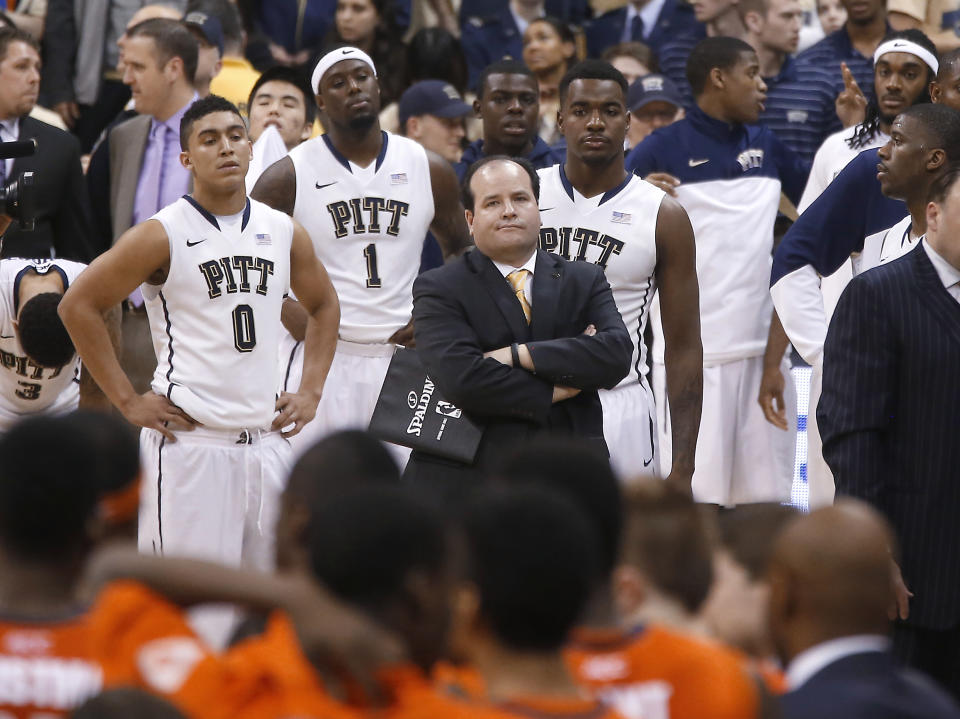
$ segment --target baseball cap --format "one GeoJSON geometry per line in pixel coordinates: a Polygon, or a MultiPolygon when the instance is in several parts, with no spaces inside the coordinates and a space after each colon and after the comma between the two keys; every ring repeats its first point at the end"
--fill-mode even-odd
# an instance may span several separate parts
{"type": "Polygon", "coordinates": [[[633,112],[652,102],[660,101],[669,103],[679,107],[683,106],[681,95],[674,82],[662,74],[649,74],[636,79],[629,87],[627,97],[627,104],[629,111],[633,112]]]}
{"type": "Polygon", "coordinates": [[[398,113],[401,128],[409,117],[427,114],[442,118],[451,118],[462,117],[472,112],[472,107],[465,102],[457,90],[450,84],[441,80],[424,80],[414,84],[405,91],[399,101],[398,113]]]}
{"type": "Polygon", "coordinates": [[[209,45],[217,47],[222,58],[224,47],[224,40],[223,36],[222,25],[219,19],[204,12],[195,11],[187,14],[183,19],[184,24],[194,26],[199,29],[201,33],[209,45]]]}

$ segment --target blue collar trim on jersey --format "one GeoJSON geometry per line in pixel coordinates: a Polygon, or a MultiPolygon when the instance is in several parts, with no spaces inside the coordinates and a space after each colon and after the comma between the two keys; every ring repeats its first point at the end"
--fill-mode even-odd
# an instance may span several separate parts
{"type": "MultiPolygon", "coordinates": [[[[37,271],[33,265],[28,265],[17,273],[14,280],[13,295],[14,317],[18,316],[20,302],[19,293],[20,284],[22,279],[29,270],[37,271]]],[[[65,293],[69,287],[69,280],[64,270],[55,264],[50,266],[47,272],[51,269],[56,271],[60,275],[65,293]]],[[[41,275],[47,273],[36,273],[41,275]]]]}
{"type": "Polygon", "coordinates": [[[725,142],[729,142],[742,136],[745,131],[745,125],[738,123],[730,123],[714,118],[703,111],[698,105],[694,104],[686,113],[686,118],[696,129],[705,134],[725,142]]]}
{"type": "MultiPolygon", "coordinates": [[[[352,174],[349,160],[339,152],[325,132],[321,137],[329,150],[336,160],[352,174]]],[[[375,171],[379,170],[385,158],[388,145],[388,134],[381,130],[381,146],[380,151],[376,160],[375,171]]]]}
{"type": "MultiPolygon", "coordinates": [[[[604,193],[599,203],[601,205],[621,192],[630,182],[632,178],[632,173],[627,173],[626,177],[619,185],[604,193]]],[[[574,189],[565,172],[565,163],[559,163],[559,174],[562,186],[569,197],[573,202],[574,199],[574,189]]]]}
{"type": "MultiPolygon", "coordinates": [[[[203,207],[190,195],[181,196],[189,203],[209,222],[220,232],[221,229],[215,216],[203,207]]],[[[249,221],[251,210],[250,198],[247,196],[241,224],[241,232],[244,231],[249,221]]]]}

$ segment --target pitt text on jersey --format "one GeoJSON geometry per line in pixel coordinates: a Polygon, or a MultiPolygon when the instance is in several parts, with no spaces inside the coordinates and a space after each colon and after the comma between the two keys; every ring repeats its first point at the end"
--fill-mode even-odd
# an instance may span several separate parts
{"type": "MultiPolygon", "coordinates": [[[[216,299],[222,296],[223,292],[220,285],[225,285],[226,294],[250,293],[252,286],[256,294],[266,296],[268,292],[268,277],[274,274],[274,261],[248,255],[238,255],[231,257],[223,257],[201,263],[198,268],[206,281],[209,299],[216,299]],[[251,285],[252,273],[259,273],[259,280],[255,285],[251,285]]],[[[253,308],[246,304],[238,304],[233,312],[233,316],[235,347],[238,352],[250,352],[256,347],[256,335],[253,308]]]]}
{"type": "MultiPolygon", "coordinates": [[[[29,358],[6,351],[0,349],[0,365],[15,372],[19,376],[35,380],[50,379],[58,376],[64,367],[46,368],[50,373],[44,376],[44,368],[32,362],[29,358]]],[[[15,394],[22,399],[29,400],[37,400],[42,386],[34,382],[21,381],[17,383],[21,387],[15,390],[15,394]]]]}
{"type": "Polygon", "coordinates": [[[539,245],[542,250],[555,253],[567,260],[585,260],[588,247],[594,245],[601,248],[601,253],[594,263],[605,269],[609,260],[612,255],[619,255],[624,246],[624,242],[609,235],[585,228],[559,227],[542,227],[540,231],[539,245]],[[576,254],[571,257],[571,243],[576,244],[576,254]]]}
{"type": "Polygon", "coordinates": [[[381,219],[386,223],[386,234],[395,237],[400,235],[400,218],[409,215],[410,203],[379,197],[365,197],[333,202],[326,206],[333,220],[336,238],[342,238],[348,234],[348,223],[353,222],[353,234],[369,233],[378,235],[381,231],[381,219]],[[390,216],[388,224],[385,216],[388,212],[390,216]]]}

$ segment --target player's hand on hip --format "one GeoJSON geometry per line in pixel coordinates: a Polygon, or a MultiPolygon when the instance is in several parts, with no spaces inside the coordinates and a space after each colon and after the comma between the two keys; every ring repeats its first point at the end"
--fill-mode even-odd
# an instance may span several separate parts
{"type": "Polygon", "coordinates": [[[758,400],[766,420],[783,431],[788,430],[788,426],[784,396],[785,380],[779,365],[764,365],[758,400]]]}
{"type": "Polygon", "coordinates": [[[387,342],[411,348],[415,346],[413,327],[413,320],[412,319],[404,326],[391,335],[387,342]]]}
{"type": "Polygon", "coordinates": [[[276,402],[275,409],[279,413],[272,422],[271,429],[275,431],[293,425],[292,429],[282,432],[283,437],[288,438],[298,434],[308,422],[312,421],[315,417],[320,396],[311,392],[301,391],[296,393],[282,392],[276,402]]]}
{"type": "Polygon", "coordinates": [[[149,391],[141,395],[137,395],[125,406],[120,408],[124,417],[134,425],[158,431],[168,440],[172,442],[177,441],[173,431],[189,431],[198,423],[164,396],[149,391]]]}
{"type": "Polygon", "coordinates": [[[680,184],[680,180],[674,176],[668,173],[658,172],[649,174],[642,179],[654,185],[673,197],[677,196],[675,189],[680,184]]]}

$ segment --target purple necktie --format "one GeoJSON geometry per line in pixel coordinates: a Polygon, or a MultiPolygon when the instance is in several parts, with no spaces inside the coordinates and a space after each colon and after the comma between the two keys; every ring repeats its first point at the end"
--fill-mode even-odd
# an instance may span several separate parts
{"type": "MultiPolygon", "coordinates": [[[[145,221],[151,217],[161,208],[162,184],[163,168],[165,156],[167,133],[166,124],[154,123],[151,129],[151,133],[144,156],[136,194],[135,203],[134,219],[137,223],[145,221]]],[[[129,301],[136,307],[140,307],[144,303],[139,287],[129,295],[129,301]]]]}

